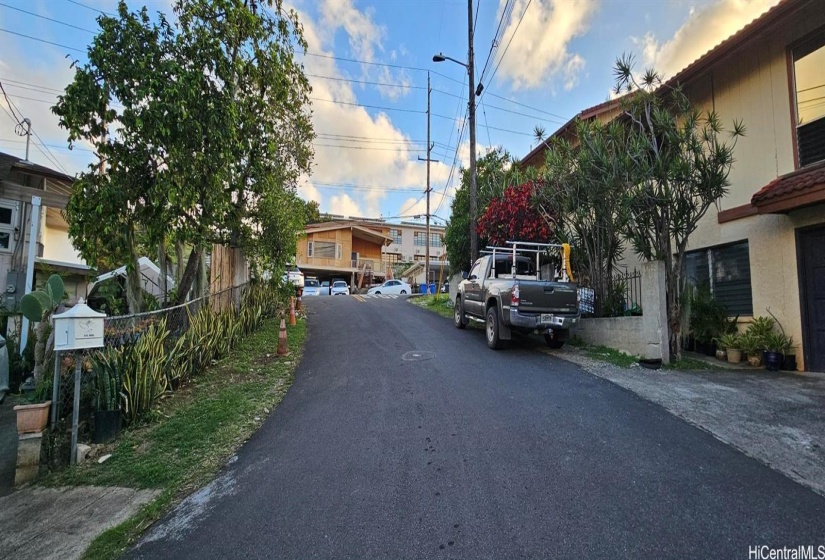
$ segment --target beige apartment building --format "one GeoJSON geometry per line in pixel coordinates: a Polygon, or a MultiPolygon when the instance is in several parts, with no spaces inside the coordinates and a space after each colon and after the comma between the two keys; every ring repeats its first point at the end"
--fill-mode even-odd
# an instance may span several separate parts
{"type": "MultiPolygon", "coordinates": [[[[784,0],[668,80],[666,86],[681,85],[696,107],[715,110],[727,127],[740,118],[748,128],[746,136],[738,140],[728,194],[708,212],[691,238],[686,262],[687,274],[696,282],[708,282],[717,300],[721,301],[745,323],[755,316],[776,315],[788,335],[793,335],[799,369],[825,372],[825,3],[821,0],[784,0]]],[[[582,112],[578,117],[610,120],[619,114],[614,100],[582,112]]],[[[544,154],[541,146],[522,159],[522,165],[542,166],[544,154]]],[[[555,134],[570,134],[570,123],[555,134]]]]}

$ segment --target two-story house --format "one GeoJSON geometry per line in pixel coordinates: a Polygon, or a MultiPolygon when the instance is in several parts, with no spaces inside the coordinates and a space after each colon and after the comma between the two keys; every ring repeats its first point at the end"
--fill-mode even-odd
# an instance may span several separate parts
{"type": "MultiPolygon", "coordinates": [[[[669,79],[664,87],[681,85],[694,105],[703,110],[715,110],[727,125],[740,118],[748,129],[736,146],[728,194],[705,215],[691,239],[686,261],[687,274],[696,282],[708,282],[715,297],[743,320],[753,316],[775,315],[795,342],[798,366],[807,370],[825,371],[825,7],[822,0],[784,0],[669,79]]],[[[601,117],[613,118],[609,103],[597,107],[601,117]]],[[[527,156],[535,166],[543,157],[539,148],[527,156]]]]}
{"type": "Polygon", "coordinates": [[[61,212],[66,208],[74,178],[54,170],[5,153],[0,153],[0,281],[4,281],[3,316],[15,314],[18,302],[26,292],[25,281],[32,219],[35,212],[37,229],[35,239],[34,285],[40,285],[50,273],[60,273],[63,277],[69,297],[86,296],[90,270],[71,243],[68,234],[68,226],[61,212]],[[40,199],[40,206],[32,205],[33,197],[40,199]]]}
{"type": "Polygon", "coordinates": [[[305,275],[315,276],[320,280],[344,279],[351,286],[357,286],[359,280],[369,282],[384,280],[386,273],[386,264],[382,258],[382,250],[391,240],[386,234],[388,228],[381,223],[340,220],[306,225],[304,234],[297,242],[296,263],[305,275]]]}

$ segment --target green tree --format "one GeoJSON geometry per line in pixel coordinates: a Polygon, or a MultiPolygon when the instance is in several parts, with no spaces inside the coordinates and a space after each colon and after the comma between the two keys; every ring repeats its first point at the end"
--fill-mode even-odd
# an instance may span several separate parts
{"type": "Polygon", "coordinates": [[[314,201],[305,201],[301,200],[304,222],[306,224],[320,223],[322,220],[318,202],[314,201]]]}
{"type": "MultiPolygon", "coordinates": [[[[100,30],[88,50],[88,64],[76,66],[74,79],[53,109],[68,132],[70,144],[82,139],[91,142],[102,161],[79,177],[67,209],[71,237],[86,260],[97,263],[102,251],[127,262],[135,273],[137,224],[141,225],[149,245],[158,247],[167,242],[191,248],[176,290],[177,303],[185,299],[196,277],[204,249],[216,242],[242,247],[249,255],[278,263],[277,252],[294,245],[295,222],[279,214],[295,210],[294,193],[298,176],[310,172],[312,131],[308,108],[310,87],[301,67],[294,59],[294,47],[306,48],[296,13],[283,8],[281,0],[178,0],[174,7],[176,22],[171,25],[161,13],[153,22],[145,8],[132,14],[121,0],[116,17],[99,17],[100,30]]],[[[130,310],[140,305],[130,298],[130,310]]]]}
{"type": "MultiPolygon", "coordinates": [[[[554,138],[549,143],[541,190],[535,194],[544,206],[557,210],[557,233],[561,239],[570,243],[573,249],[572,255],[577,271],[586,277],[579,280],[593,288],[599,301],[609,303],[614,293],[613,279],[615,266],[622,253],[624,244],[621,235],[627,216],[623,195],[629,182],[632,163],[625,148],[627,129],[621,121],[613,121],[607,125],[592,121],[576,122],[577,145],[560,138],[554,138]]],[[[604,305],[599,311],[608,314],[615,311],[604,305]]]]}
{"type": "Polygon", "coordinates": [[[633,75],[633,58],[623,57],[616,63],[617,91],[634,92],[624,98],[622,119],[627,128],[626,151],[633,164],[625,200],[629,212],[623,233],[638,254],[647,261],[660,260],[665,262],[669,334],[671,357],[674,361],[681,357],[682,294],[685,288],[684,257],[689,238],[709,208],[726,194],[729,183],[728,175],[734,162],[733,151],[738,138],[744,135],[745,129],[741,122],[734,121],[729,142],[719,138],[726,133],[715,110],[702,112],[692,106],[689,99],[679,88],[665,89],[659,75],[651,69],[638,79],[633,75]]]}
{"type": "MultiPolygon", "coordinates": [[[[451,214],[445,230],[445,241],[452,274],[470,270],[470,249],[469,186],[470,178],[468,169],[461,169],[461,183],[451,204],[451,214]]],[[[511,164],[511,156],[504,150],[499,148],[491,151],[477,161],[477,187],[478,199],[477,204],[478,214],[477,218],[483,216],[491,199],[496,196],[501,197],[516,171],[511,164]]],[[[483,249],[487,244],[487,239],[482,236],[479,239],[479,248],[483,249]]]]}

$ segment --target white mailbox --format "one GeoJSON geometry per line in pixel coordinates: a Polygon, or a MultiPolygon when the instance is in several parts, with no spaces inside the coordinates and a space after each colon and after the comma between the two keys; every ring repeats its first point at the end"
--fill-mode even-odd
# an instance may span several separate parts
{"type": "Polygon", "coordinates": [[[53,316],[55,350],[59,351],[101,347],[104,346],[104,320],[107,315],[95,311],[86,305],[81,298],[76,305],[66,312],[53,316]]]}

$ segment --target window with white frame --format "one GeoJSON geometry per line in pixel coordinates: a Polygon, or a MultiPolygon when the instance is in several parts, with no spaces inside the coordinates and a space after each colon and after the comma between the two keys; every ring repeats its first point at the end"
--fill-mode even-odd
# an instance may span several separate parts
{"type": "Polygon", "coordinates": [[[419,246],[423,247],[426,246],[426,233],[424,232],[416,232],[418,231],[414,232],[414,246],[419,246]]]}
{"type": "Polygon", "coordinates": [[[402,230],[398,229],[391,228],[389,231],[389,236],[394,244],[402,244],[402,230]]]}
{"type": "Polygon", "coordinates": [[[341,245],[334,242],[324,241],[310,241],[308,244],[307,256],[316,258],[341,259],[341,245]]]}
{"type": "Polygon", "coordinates": [[[13,250],[16,209],[15,204],[10,202],[0,202],[0,251],[8,252],[13,250]]]}

